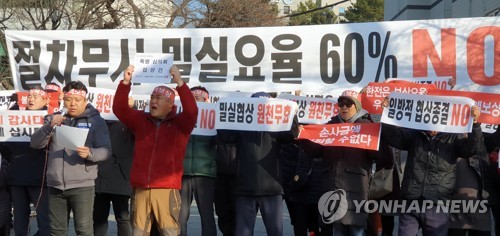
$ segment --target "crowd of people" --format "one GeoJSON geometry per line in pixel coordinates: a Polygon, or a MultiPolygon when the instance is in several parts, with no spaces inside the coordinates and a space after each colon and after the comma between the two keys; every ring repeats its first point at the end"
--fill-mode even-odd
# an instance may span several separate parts
{"type": "MultiPolygon", "coordinates": [[[[196,201],[201,220],[201,232],[203,236],[217,235],[217,226],[223,235],[253,235],[257,214],[259,210],[268,235],[283,236],[283,201],[286,203],[295,235],[393,235],[395,214],[399,221],[398,235],[416,235],[419,230],[425,235],[490,235],[492,222],[500,220],[500,209],[497,198],[499,174],[497,170],[500,141],[500,130],[492,134],[483,133],[477,120],[480,114],[478,107],[472,107],[471,116],[474,122],[472,132],[465,134],[455,134],[403,128],[382,123],[380,149],[376,151],[351,147],[323,146],[297,137],[306,124],[299,124],[296,116],[290,130],[280,132],[217,130],[217,136],[190,135],[196,124],[198,113],[197,102],[210,102],[208,89],[200,86],[190,88],[181,78],[179,70],[175,65],[170,70],[172,81],[178,85],[175,89],[165,86],[155,87],[151,94],[148,112],[136,109],[130,93],[134,68],[131,64],[125,71],[114,96],[113,111],[119,121],[105,121],[87,100],[88,89],[81,81],[69,81],[62,89],[56,84],[48,84],[46,88],[34,87],[29,90],[27,111],[46,110],[50,96],[58,96],[62,110],[46,116],[43,126],[32,135],[30,142],[0,142],[2,161],[0,173],[0,235],[9,235],[12,217],[15,235],[24,236],[30,234],[31,205],[35,208],[38,228],[35,235],[67,235],[71,212],[77,235],[108,235],[108,217],[112,205],[119,235],[192,235],[187,226],[192,202],[196,201]],[[433,211],[435,204],[426,212],[412,211],[389,215],[358,212],[354,202],[382,199],[401,200],[421,202],[453,199],[474,200],[489,200],[487,213],[455,214],[433,211]],[[332,223],[324,220],[318,209],[318,201],[325,192],[340,189],[345,191],[348,204],[343,217],[332,223]],[[393,192],[376,199],[370,196],[369,189],[373,172],[384,168],[393,170],[393,192]],[[74,150],[64,147],[54,133],[62,125],[89,130],[85,145],[74,150]],[[406,152],[406,167],[400,167],[401,151],[406,152]],[[178,113],[174,100],[177,93],[183,110],[178,113]]],[[[337,99],[339,111],[327,124],[355,123],[375,123],[373,116],[363,109],[356,91],[346,90],[337,99]]],[[[253,93],[252,98],[271,97],[268,92],[253,93]]],[[[498,233],[500,224],[494,224],[498,233]]],[[[20,109],[13,105],[12,110],[20,109]]]]}

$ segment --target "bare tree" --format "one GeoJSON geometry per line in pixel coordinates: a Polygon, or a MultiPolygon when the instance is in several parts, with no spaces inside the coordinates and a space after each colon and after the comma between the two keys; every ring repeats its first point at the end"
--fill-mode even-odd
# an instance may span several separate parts
{"type": "Polygon", "coordinates": [[[268,26],[284,25],[286,23],[277,17],[277,10],[275,6],[264,0],[248,0],[244,1],[238,0],[202,0],[202,2],[206,8],[206,10],[203,14],[204,16],[196,27],[245,27],[268,26]]]}

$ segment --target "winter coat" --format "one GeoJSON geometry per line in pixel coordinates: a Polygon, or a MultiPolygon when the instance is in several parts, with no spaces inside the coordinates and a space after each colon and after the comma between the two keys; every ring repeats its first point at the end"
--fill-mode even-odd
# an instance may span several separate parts
{"type": "Polygon", "coordinates": [[[216,177],[217,172],[216,169],[216,145],[215,136],[211,136],[191,135],[186,148],[186,153],[184,159],[184,176],[195,176],[216,177]]]}
{"type": "MultiPolygon", "coordinates": [[[[364,212],[357,213],[354,200],[359,202],[363,200],[368,200],[369,182],[371,166],[373,161],[383,156],[380,152],[356,148],[336,146],[328,147],[324,147],[315,143],[316,147],[309,145],[303,145],[305,151],[312,157],[322,157],[325,166],[327,170],[324,176],[322,185],[323,193],[341,189],[345,191],[348,204],[347,214],[339,220],[341,224],[366,228],[368,219],[368,214],[364,212]]],[[[353,116],[354,123],[372,123],[366,111],[362,110],[353,116]]],[[[326,124],[335,124],[344,123],[339,116],[335,116],[326,124]]]]}
{"type": "Polygon", "coordinates": [[[113,111],[120,121],[124,123],[133,133],[135,137],[135,148],[132,167],[130,177],[132,187],[149,188],[180,189],[183,172],[183,162],[188,140],[197,120],[198,109],[194,97],[186,83],[176,88],[181,100],[183,110],[180,114],[176,114],[176,107],[174,106],[169,114],[161,121],[154,118],[148,113],[138,110],[134,110],[128,106],[128,96],[131,86],[130,84],[126,85],[120,82],[115,95],[113,105],[113,111]]]}
{"type": "Polygon", "coordinates": [[[216,163],[217,175],[220,176],[234,176],[236,173],[236,145],[233,143],[221,143],[217,137],[216,154],[216,163]]]}
{"type": "Polygon", "coordinates": [[[218,137],[221,142],[226,143],[234,143],[236,146],[236,170],[234,194],[237,195],[255,196],[276,195],[283,195],[283,189],[281,184],[282,178],[282,174],[280,168],[280,156],[281,144],[292,141],[294,137],[296,137],[298,132],[297,119],[295,118],[291,131],[276,132],[246,131],[218,130],[218,137]]]}
{"type": "Polygon", "coordinates": [[[10,153],[2,143],[0,143],[0,160],[1,164],[0,173],[0,228],[4,227],[6,224],[10,224],[12,216],[11,217],[12,206],[10,196],[7,179],[10,171],[9,161],[10,157],[10,153]]]}
{"type": "Polygon", "coordinates": [[[317,205],[319,199],[324,192],[323,191],[322,184],[324,175],[327,170],[323,162],[323,158],[313,158],[308,156],[301,148],[299,144],[293,143],[282,145],[281,163],[283,172],[283,188],[285,194],[292,202],[309,205],[317,205]]]}
{"type": "Polygon", "coordinates": [[[456,167],[456,188],[453,195],[453,199],[458,200],[474,200],[466,204],[478,204],[476,212],[461,212],[457,213],[453,212],[450,213],[450,220],[449,227],[455,229],[469,229],[485,231],[491,231],[491,219],[488,204],[481,204],[478,202],[489,198],[489,194],[487,190],[484,189],[484,180],[488,181],[484,175],[489,164],[486,153],[480,156],[476,155],[468,158],[458,158],[456,167]]]}
{"type": "Polygon", "coordinates": [[[123,195],[131,195],[130,176],[130,172],[132,164],[132,160],[134,149],[134,137],[130,130],[122,123],[118,121],[107,121],[112,150],[112,154],[110,158],[104,161],[98,163],[98,176],[95,182],[95,193],[103,193],[123,195]]]}
{"type": "Polygon", "coordinates": [[[382,139],[395,148],[408,151],[408,157],[402,184],[401,195],[402,199],[416,200],[414,199],[445,200],[450,199],[455,186],[456,173],[456,161],[457,157],[468,157],[479,153],[482,143],[482,133],[479,124],[474,124],[472,132],[468,134],[466,139],[463,134],[439,133],[432,137],[425,132],[405,129],[383,123],[382,134],[382,139]]]}
{"type": "Polygon", "coordinates": [[[66,190],[76,188],[94,186],[97,175],[97,162],[108,159],[111,153],[111,147],[108,130],[105,122],[98,112],[91,104],[87,104],[85,110],[80,116],[72,118],[66,115],[66,119],[63,121],[62,125],[80,128],[89,129],[88,135],[84,145],[90,148],[91,155],[86,159],[80,157],[75,150],[68,149],[61,145],[60,142],[54,134],[54,130],[50,124],[54,115],[49,115],[45,117],[44,125],[33,134],[31,138],[31,147],[41,149],[49,145],[49,151],[47,169],[47,186],[62,190],[66,190]]]}

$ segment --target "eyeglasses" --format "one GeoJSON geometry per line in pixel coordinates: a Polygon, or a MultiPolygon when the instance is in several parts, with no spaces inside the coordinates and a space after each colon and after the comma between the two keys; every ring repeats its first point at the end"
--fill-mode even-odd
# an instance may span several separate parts
{"type": "Polygon", "coordinates": [[[348,108],[350,108],[355,104],[349,101],[341,101],[343,102],[338,102],[338,107],[341,108],[345,106],[348,108]]]}

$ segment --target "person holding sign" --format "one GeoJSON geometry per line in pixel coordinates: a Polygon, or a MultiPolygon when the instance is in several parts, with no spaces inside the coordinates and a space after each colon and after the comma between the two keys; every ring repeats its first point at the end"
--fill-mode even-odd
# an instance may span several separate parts
{"type": "MultiPolygon", "coordinates": [[[[347,211],[344,217],[332,223],[327,223],[325,218],[319,221],[320,231],[326,235],[364,235],[365,230],[367,229],[368,213],[362,212],[355,212],[354,200],[359,201],[368,200],[369,196],[369,177],[373,161],[382,157],[382,151],[369,150],[351,147],[333,146],[322,146],[308,141],[302,143],[303,150],[311,157],[322,157],[327,171],[325,175],[322,188],[323,192],[342,190],[346,192],[346,197],[348,204],[347,211]]],[[[350,90],[346,90],[339,96],[338,101],[339,114],[331,118],[327,124],[356,123],[372,123],[369,113],[362,109],[362,105],[358,98],[358,92],[350,90]]],[[[383,144],[379,150],[384,150],[383,144]]]]}
{"type": "MultiPolygon", "coordinates": [[[[190,207],[194,196],[201,220],[202,236],[213,236],[217,235],[214,213],[214,203],[216,168],[216,158],[215,160],[216,145],[215,136],[191,135],[186,148],[186,153],[184,159],[184,173],[182,178],[181,199],[180,222],[182,236],[188,235],[187,228],[187,224],[190,212],[190,207]]],[[[209,94],[205,87],[198,86],[190,89],[197,102],[209,102],[209,94]]]]}
{"type": "MultiPolygon", "coordinates": [[[[435,131],[420,131],[398,127],[386,124],[382,125],[382,139],[395,148],[408,151],[408,158],[401,187],[401,196],[402,200],[423,202],[425,200],[429,200],[435,203],[439,200],[450,200],[455,187],[456,173],[456,161],[458,157],[469,157],[480,154],[483,138],[480,125],[477,121],[480,114],[479,109],[474,105],[471,110],[471,115],[474,124],[471,132],[465,138],[463,134],[447,133],[442,133],[435,131]]],[[[434,204],[431,209],[417,212],[404,212],[400,214],[399,221],[399,235],[416,235],[419,229],[422,228],[423,235],[448,235],[449,213],[437,210],[437,204],[434,204]]],[[[385,109],[389,106],[387,97],[382,104],[385,109]]]]}
{"type": "Polygon", "coordinates": [[[177,85],[177,91],[180,97],[183,110],[177,115],[174,103],[175,91],[167,86],[158,86],[153,89],[149,106],[150,113],[131,109],[127,104],[127,100],[131,87],[131,83],[134,66],[126,67],[123,79],[118,86],[113,103],[113,112],[131,131],[135,137],[135,148],[132,167],[130,175],[130,181],[133,188],[132,201],[132,221],[133,235],[149,235],[153,220],[157,223],[161,235],[179,235],[179,229],[180,193],[183,170],[183,160],[190,135],[196,124],[198,111],[194,97],[189,88],[181,78],[179,70],[176,66],[172,66],[170,70],[173,80],[177,85]]]}
{"type": "MultiPolygon", "coordinates": [[[[38,235],[50,235],[48,201],[44,167],[45,161],[45,150],[29,148],[30,142],[6,142],[5,147],[9,149],[11,153],[10,168],[8,180],[14,213],[14,230],[16,235],[28,235],[31,209],[30,204],[34,204],[37,217],[38,235]]],[[[26,110],[29,111],[47,110],[48,99],[48,95],[39,85],[29,90],[26,110]]]]}
{"type": "MultiPolygon", "coordinates": [[[[235,199],[236,225],[234,234],[244,236],[253,235],[256,216],[259,209],[266,228],[267,235],[274,236],[279,236],[283,235],[283,216],[282,201],[283,189],[281,184],[282,178],[280,167],[281,145],[292,141],[298,134],[297,118],[295,117],[290,131],[273,132],[263,131],[218,130],[218,138],[221,143],[228,144],[235,144],[236,148],[236,170],[234,191],[235,199]]],[[[264,92],[259,92],[251,95],[254,98],[271,98],[270,95],[264,92]]]]}
{"type": "Polygon", "coordinates": [[[67,235],[69,210],[73,212],[76,235],[93,235],[93,221],[94,187],[97,174],[98,162],[108,159],[111,153],[111,147],[108,130],[105,122],[98,111],[86,100],[87,88],[81,81],[71,81],[63,88],[64,98],[64,106],[67,110],[66,114],[59,113],[46,116],[44,125],[34,133],[31,139],[31,147],[39,149],[48,147],[47,180],[49,205],[50,235],[57,236],[67,235]],[[89,130],[84,145],[73,150],[60,145],[67,140],[59,140],[55,134],[60,125],[89,130]]]}

